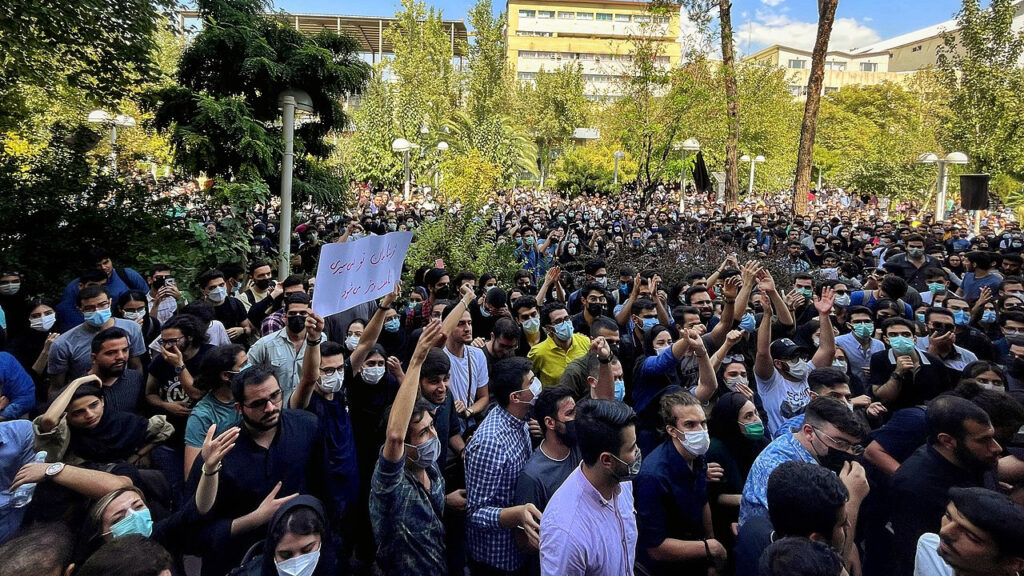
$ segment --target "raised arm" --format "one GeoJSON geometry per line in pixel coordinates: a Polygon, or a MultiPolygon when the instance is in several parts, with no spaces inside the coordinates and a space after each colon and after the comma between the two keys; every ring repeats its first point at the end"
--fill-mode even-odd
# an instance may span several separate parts
{"type": "Polygon", "coordinates": [[[661,281],[660,276],[656,275],[651,278],[651,290],[652,300],[655,304],[658,319],[660,324],[668,327],[671,323],[671,316],[662,299],[658,296],[658,292],[661,281]]]}
{"type": "Polygon", "coordinates": [[[224,456],[233,448],[240,432],[240,427],[231,428],[215,438],[216,424],[212,424],[208,430],[201,451],[203,458],[201,474],[195,496],[196,506],[200,514],[206,514],[213,506],[216,499],[219,483],[219,474],[224,456]]]}
{"type": "Polygon", "coordinates": [[[762,293],[762,300],[763,314],[761,322],[758,328],[757,343],[757,352],[755,357],[754,368],[755,375],[762,380],[767,380],[771,378],[774,372],[773,360],[770,353],[771,337],[771,325],[773,314],[772,309],[771,298],[762,293]]]}
{"type": "Polygon", "coordinates": [[[599,372],[596,382],[591,387],[591,397],[610,400],[614,399],[614,380],[612,376],[611,366],[611,362],[614,358],[604,337],[594,337],[591,343],[590,351],[597,356],[599,363],[599,372]]]}
{"type": "Polygon", "coordinates": [[[621,328],[628,326],[634,302],[639,298],[639,294],[642,277],[637,273],[634,278],[634,284],[629,296],[623,304],[621,309],[616,315],[615,319],[621,328]]]}
{"type": "Polygon", "coordinates": [[[732,276],[724,281],[722,291],[724,302],[722,314],[720,320],[710,334],[712,342],[715,346],[720,346],[725,342],[727,333],[732,329],[732,325],[734,321],[734,308],[742,282],[740,276],[732,276]]]}
{"type": "Polygon", "coordinates": [[[93,383],[99,386],[101,382],[98,376],[90,374],[74,380],[57,396],[46,411],[41,415],[37,421],[38,427],[40,432],[45,433],[49,432],[56,427],[71,401],[74,394],[81,385],[89,383],[93,383]]]}
{"type": "Polygon", "coordinates": [[[387,426],[386,439],[381,455],[390,462],[396,463],[401,461],[406,453],[404,444],[414,405],[419,392],[420,369],[429,350],[433,347],[443,344],[446,336],[442,331],[441,322],[433,320],[424,328],[414,351],[404,378],[392,406],[387,426]]]}
{"type": "Polygon", "coordinates": [[[386,311],[391,308],[394,302],[401,294],[401,283],[396,283],[392,292],[385,295],[376,311],[365,327],[357,345],[349,358],[353,375],[360,372],[363,364],[370,351],[376,343],[382,329],[386,311]]]}
{"type": "Polygon", "coordinates": [[[753,289],[757,284],[757,275],[761,267],[756,261],[750,260],[740,268],[742,285],[739,291],[733,306],[733,310],[734,318],[741,317],[745,313],[747,304],[749,303],[753,289]]]}
{"type": "Polygon", "coordinates": [[[685,334],[690,347],[697,359],[699,372],[699,377],[698,384],[695,391],[695,396],[702,402],[708,402],[714,395],[717,389],[717,379],[702,338],[696,331],[690,330],[685,334]]]}
{"type": "Polygon", "coordinates": [[[321,339],[325,323],[323,318],[310,311],[306,319],[306,333],[307,345],[301,368],[300,379],[296,389],[290,399],[289,404],[291,409],[306,409],[313,393],[315,383],[319,376],[319,370],[321,359],[320,347],[321,339]]]}
{"type": "Polygon", "coordinates": [[[731,330],[727,333],[725,341],[716,351],[711,357],[712,369],[717,372],[721,365],[725,357],[729,355],[729,352],[732,348],[743,336],[743,330],[731,330]]]}
{"type": "Polygon", "coordinates": [[[560,277],[560,266],[552,266],[545,274],[545,279],[538,291],[537,298],[539,308],[545,304],[546,296],[552,284],[558,284],[560,277]]]}
{"type": "Polygon", "coordinates": [[[758,287],[761,292],[768,295],[778,317],[779,323],[784,326],[794,326],[795,320],[788,305],[787,305],[778,291],[774,279],[767,270],[762,268],[759,272],[758,281],[758,287]]]}
{"type": "Polygon", "coordinates": [[[830,287],[826,286],[821,289],[821,296],[815,296],[814,305],[819,313],[820,329],[819,346],[812,359],[814,366],[819,367],[830,366],[833,360],[835,352],[835,338],[830,316],[834,303],[834,290],[830,287]]]}

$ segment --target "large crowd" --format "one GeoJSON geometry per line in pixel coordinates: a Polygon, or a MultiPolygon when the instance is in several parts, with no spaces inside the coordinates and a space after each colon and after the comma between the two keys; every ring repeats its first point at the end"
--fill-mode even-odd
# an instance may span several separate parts
{"type": "Polygon", "coordinates": [[[77,276],[49,300],[9,263],[0,272],[0,576],[461,575],[1014,576],[1024,572],[1024,287],[1021,270],[1024,233],[1009,211],[992,209],[978,220],[950,205],[938,221],[929,208],[830,189],[813,194],[807,216],[793,216],[787,195],[748,199],[732,210],[704,195],[658,189],[646,198],[579,196],[519,188],[492,196],[478,215],[487,224],[482,242],[509,243],[521,268],[510,279],[435,266],[406,271],[410,281],[381,298],[323,318],[310,308],[321,245],[418,228],[461,209],[419,192],[408,198],[353,186],[353,209],[337,214],[301,206],[292,235],[292,272],[281,279],[276,267],[279,218],[274,206],[237,214],[230,207],[181,206],[181,215],[204,224],[210,236],[227,233],[226,219],[243,219],[254,234],[249,252],[188,279],[163,263],[137,271],[100,244],[70,267],[77,276]]]}

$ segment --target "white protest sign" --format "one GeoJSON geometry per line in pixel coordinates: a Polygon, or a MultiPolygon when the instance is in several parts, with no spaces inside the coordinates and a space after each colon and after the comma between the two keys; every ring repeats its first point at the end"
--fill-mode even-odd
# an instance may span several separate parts
{"type": "Polygon", "coordinates": [[[349,309],[357,305],[383,296],[391,292],[401,276],[401,271],[413,234],[412,232],[394,232],[381,236],[368,236],[352,242],[326,244],[321,248],[313,299],[313,310],[317,315],[326,316],[349,309]]]}

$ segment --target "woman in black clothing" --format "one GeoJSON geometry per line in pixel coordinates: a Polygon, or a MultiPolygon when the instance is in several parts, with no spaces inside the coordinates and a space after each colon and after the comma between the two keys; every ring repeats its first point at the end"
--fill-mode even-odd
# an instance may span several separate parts
{"type": "Polygon", "coordinates": [[[19,332],[9,344],[7,351],[13,355],[31,376],[35,384],[37,401],[41,403],[47,400],[48,383],[46,379],[46,369],[51,345],[59,335],[56,329],[56,313],[53,303],[47,300],[37,298],[32,300],[28,306],[29,311],[26,329],[19,332]]]}
{"type": "MultiPolygon", "coordinates": [[[[121,295],[118,301],[117,316],[127,320],[136,322],[141,328],[145,342],[147,346],[161,335],[161,323],[150,314],[149,306],[145,292],[133,290],[121,295]]],[[[144,366],[151,358],[147,357],[144,366]]]]}

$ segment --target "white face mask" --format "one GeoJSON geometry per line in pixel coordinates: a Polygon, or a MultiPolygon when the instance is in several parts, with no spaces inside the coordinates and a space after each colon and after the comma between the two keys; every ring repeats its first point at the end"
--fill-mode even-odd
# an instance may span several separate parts
{"type": "Polygon", "coordinates": [[[698,431],[687,431],[683,433],[684,437],[682,441],[683,446],[692,454],[699,456],[704,455],[708,450],[710,446],[710,438],[708,430],[700,430],[698,431]]]}
{"type": "Polygon", "coordinates": [[[787,361],[789,375],[798,380],[803,380],[807,375],[810,370],[807,362],[803,360],[799,360],[787,361]]]}
{"type": "Polygon", "coordinates": [[[50,313],[38,318],[30,319],[30,327],[35,330],[43,332],[47,332],[52,328],[55,323],[56,318],[54,313],[50,313]]]}
{"type": "Polygon", "coordinates": [[[279,576],[311,576],[316,568],[320,555],[320,549],[306,554],[296,556],[284,561],[275,564],[279,576]]]}
{"type": "Polygon", "coordinates": [[[17,294],[20,289],[20,283],[12,283],[0,287],[0,294],[5,295],[12,295],[17,294]]]}
{"type": "Polygon", "coordinates": [[[353,351],[357,346],[359,342],[360,337],[353,335],[347,337],[345,341],[345,346],[349,351],[353,351]]]}
{"type": "Polygon", "coordinates": [[[525,403],[532,405],[535,403],[537,398],[543,389],[542,384],[538,378],[534,377],[528,389],[531,393],[531,400],[525,403]]]}
{"type": "Polygon", "coordinates": [[[725,379],[725,384],[729,390],[735,392],[739,386],[748,386],[748,379],[745,377],[735,377],[731,378],[725,379]]]}
{"type": "Polygon", "coordinates": [[[364,367],[361,372],[363,380],[368,384],[375,384],[379,382],[384,374],[385,368],[383,365],[378,367],[364,367]]]}
{"type": "Polygon", "coordinates": [[[226,299],[227,291],[225,287],[218,287],[208,292],[207,297],[211,302],[218,303],[222,302],[226,299]]]}
{"type": "Polygon", "coordinates": [[[141,319],[143,319],[145,315],[145,311],[141,311],[137,312],[124,312],[124,319],[134,321],[141,319]]]}
{"type": "Polygon", "coordinates": [[[342,388],[344,380],[344,372],[339,368],[334,374],[328,375],[322,375],[317,383],[320,390],[327,394],[332,394],[340,391],[342,388]]]}

